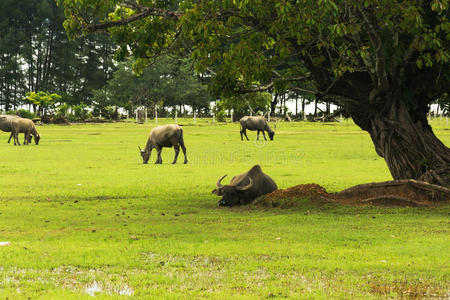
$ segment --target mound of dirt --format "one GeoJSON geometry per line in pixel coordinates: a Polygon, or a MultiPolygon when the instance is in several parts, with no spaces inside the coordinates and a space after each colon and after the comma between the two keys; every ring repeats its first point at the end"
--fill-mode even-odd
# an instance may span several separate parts
{"type": "Polygon", "coordinates": [[[301,198],[318,199],[323,197],[327,198],[329,195],[323,187],[317,184],[300,184],[302,185],[297,185],[293,187],[286,189],[277,190],[265,196],[269,200],[277,200],[285,198],[301,198]]]}
{"type": "Polygon", "coordinates": [[[286,208],[295,206],[295,200],[302,199],[310,200],[315,202],[322,201],[329,201],[331,195],[321,186],[317,184],[302,184],[291,187],[287,189],[280,189],[273,192],[265,195],[255,200],[255,204],[271,207],[277,207],[286,208]]]}
{"type": "Polygon", "coordinates": [[[304,184],[284,189],[277,190],[269,194],[263,196],[255,200],[255,204],[272,207],[279,207],[283,208],[294,207],[299,200],[308,200],[318,203],[330,202],[354,205],[371,205],[394,206],[426,206],[428,207],[450,202],[450,189],[440,186],[420,181],[412,180],[396,180],[392,181],[364,184],[355,186],[334,194],[327,192],[322,186],[315,184],[304,184]]]}

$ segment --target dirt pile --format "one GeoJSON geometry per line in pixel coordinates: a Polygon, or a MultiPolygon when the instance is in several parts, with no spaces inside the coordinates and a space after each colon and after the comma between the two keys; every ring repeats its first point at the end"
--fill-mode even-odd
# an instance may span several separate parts
{"type": "Polygon", "coordinates": [[[280,189],[259,198],[255,200],[255,204],[270,207],[275,207],[288,208],[298,205],[298,200],[308,200],[318,203],[324,203],[329,202],[356,205],[408,206],[426,206],[428,207],[450,202],[450,189],[440,186],[414,180],[398,180],[391,181],[358,185],[334,194],[327,193],[325,189],[321,186],[316,184],[303,184],[294,186],[287,189],[280,189]]]}
{"type": "Polygon", "coordinates": [[[256,199],[256,204],[257,204],[269,207],[277,207],[286,208],[295,206],[295,202],[299,199],[303,199],[310,200],[315,202],[320,201],[329,201],[330,195],[323,187],[317,184],[302,184],[291,187],[287,189],[280,189],[256,199]]]}
{"type": "Polygon", "coordinates": [[[276,200],[282,198],[301,198],[318,199],[322,197],[327,198],[329,195],[323,187],[317,184],[301,184],[287,189],[277,190],[265,196],[270,200],[276,200]]]}

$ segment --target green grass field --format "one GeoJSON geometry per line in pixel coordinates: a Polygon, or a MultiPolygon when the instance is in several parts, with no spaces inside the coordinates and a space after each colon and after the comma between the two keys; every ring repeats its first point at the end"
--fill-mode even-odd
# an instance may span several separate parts
{"type": "MultiPolygon", "coordinates": [[[[299,198],[301,205],[293,209],[270,209],[253,206],[222,208],[217,206],[218,197],[210,193],[219,177],[229,174],[224,183],[258,163],[283,189],[297,184],[318,183],[332,193],[357,184],[391,179],[384,161],[376,155],[369,136],[350,122],[330,125],[315,123],[278,123],[274,142],[255,142],[256,132],[248,132],[251,141],[240,141],[239,124],[212,124],[205,120],[195,123],[185,119],[178,122],[183,124],[189,163],[184,166],[182,152],[177,165],[172,165],[173,149],[163,149],[163,165],[153,165],[157,155],[154,151],[148,165],[143,165],[137,145],[144,146],[153,123],[141,125],[129,122],[62,126],[50,125],[37,127],[42,136],[40,145],[15,147],[7,142],[9,134],[0,132],[0,242],[9,241],[12,245],[0,247],[0,299],[84,299],[95,295],[101,299],[119,298],[182,299],[190,298],[239,299],[287,298],[322,299],[364,299],[412,297],[446,298],[450,296],[449,207],[419,208],[354,207],[337,205],[315,205],[299,198]]],[[[450,132],[445,120],[432,122],[436,134],[446,145],[450,145],[450,132]]]]}

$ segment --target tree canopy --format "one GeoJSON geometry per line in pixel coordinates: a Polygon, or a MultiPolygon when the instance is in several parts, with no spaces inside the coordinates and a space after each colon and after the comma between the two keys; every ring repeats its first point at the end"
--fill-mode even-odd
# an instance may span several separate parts
{"type": "Polygon", "coordinates": [[[317,98],[332,102],[344,108],[358,126],[370,133],[377,153],[384,158],[394,179],[415,178],[445,185],[450,185],[450,149],[437,139],[427,122],[428,104],[442,97],[450,88],[450,69],[449,58],[450,24],[448,18],[449,1],[445,0],[424,1],[374,0],[355,1],[345,0],[261,0],[185,1],[57,0],[65,7],[66,19],[64,25],[70,37],[92,32],[107,30],[119,47],[117,54],[120,58],[130,54],[138,58],[135,68],[140,69],[161,53],[174,53],[181,56],[188,55],[195,59],[197,71],[211,75],[211,90],[220,95],[258,91],[290,89],[314,94],[317,98]]]}

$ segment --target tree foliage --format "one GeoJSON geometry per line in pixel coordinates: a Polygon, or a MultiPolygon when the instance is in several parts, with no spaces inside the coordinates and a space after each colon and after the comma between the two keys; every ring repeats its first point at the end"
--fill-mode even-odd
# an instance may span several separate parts
{"type": "MultiPolygon", "coordinates": [[[[238,92],[256,83],[287,88],[290,82],[304,81],[305,77],[312,79],[317,83],[315,94],[324,96],[340,90],[339,83],[350,81],[352,76],[366,74],[368,78],[360,78],[371,81],[370,90],[348,92],[343,96],[355,98],[361,93],[370,94],[371,101],[380,101],[378,95],[387,89],[392,75],[413,71],[414,75],[429,73],[436,68],[448,69],[449,54],[447,50],[450,28],[447,16],[448,1],[395,1],[377,0],[355,1],[283,1],[279,0],[265,1],[133,1],[59,0],[66,8],[67,19],[64,24],[70,36],[108,27],[113,38],[120,46],[118,55],[132,54],[140,59],[136,66],[145,66],[144,61],[164,51],[189,53],[197,60],[197,70],[201,72],[212,72],[216,89],[238,92]],[[91,21],[102,17],[103,22],[96,24],[91,21]]],[[[438,88],[433,88],[432,96],[426,98],[434,98],[449,86],[444,84],[448,77],[437,80],[438,88]]]]}

